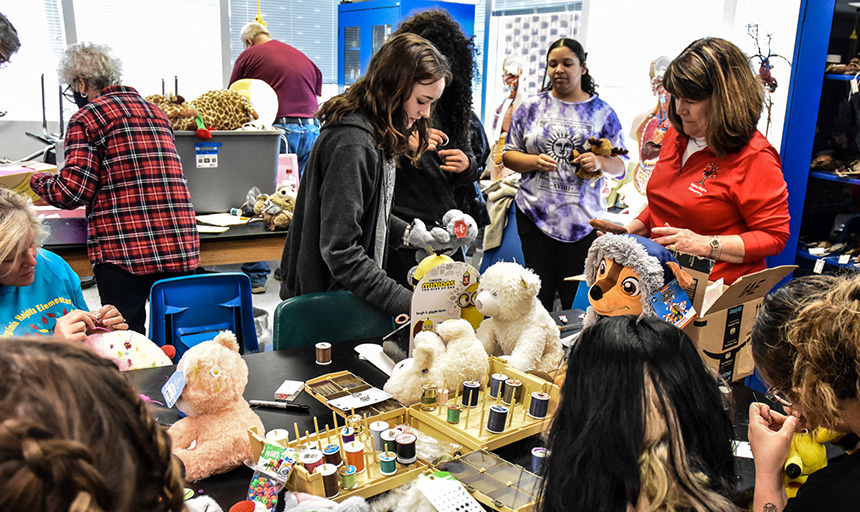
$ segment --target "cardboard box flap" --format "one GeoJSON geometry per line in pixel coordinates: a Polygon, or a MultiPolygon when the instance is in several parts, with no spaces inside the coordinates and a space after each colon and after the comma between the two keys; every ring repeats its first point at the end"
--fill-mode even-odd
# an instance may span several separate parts
{"type": "Polygon", "coordinates": [[[729,286],[707,311],[701,312],[703,316],[763,297],[781,280],[796,269],[797,265],[786,265],[772,268],[743,276],[729,286]]]}

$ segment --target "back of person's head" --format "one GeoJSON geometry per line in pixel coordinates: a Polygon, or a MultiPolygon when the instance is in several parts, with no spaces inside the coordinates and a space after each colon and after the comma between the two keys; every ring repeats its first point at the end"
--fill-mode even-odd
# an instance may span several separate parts
{"type": "Polygon", "coordinates": [[[246,40],[255,41],[256,38],[261,35],[272,36],[266,27],[260,23],[256,22],[250,22],[243,26],[240,32],[239,38],[243,45],[247,46],[246,40]]]}
{"type": "MultiPolygon", "coordinates": [[[[567,48],[575,54],[580,64],[587,71],[582,75],[581,82],[581,87],[584,92],[590,95],[597,95],[596,91],[597,85],[587,68],[586,61],[587,55],[581,43],[574,39],[570,38],[561,38],[552,43],[547,51],[545,61],[549,61],[550,53],[555,49],[561,47],[567,48]]],[[[545,66],[544,73],[542,91],[548,91],[552,90],[552,82],[548,75],[548,66],[545,66]]]]}
{"type": "Polygon", "coordinates": [[[168,435],[155,421],[146,405],[112,363],[79,346],[59,341],[33,341],[29,338],[0,339],[0,429],[0,509],[33,512],[76,511],[179,511],[184,509],[179,463],[171,456],[171,444],[168,435]]]}
{"type": "Polygon", "coordinates": [[[43,232],[41,225],[29,200],[23,196],[9,189],[0,189],[0,262],[6,261],[13,255],[21,254],[28,239],[30,229],[35,233],[37,240],[42,236],[43,232]]]}
{"type": "MultiPolygon", "coordinates": [[[[739,151],[754,136],[764,105],[764,87],[753,72],[748,59],[740,49],[730,42],[719,38],[703,38],[693,42],[672,61],[666,70],[663,80],[664,87],[675,99],[680,98],[695,101],[711,99],[709,118],[706,130],[706,140],[711,150],[718,156],[739,151]]],[[[686,136],[674,101],[670,101],[668,115],[675,130],[686,136]]]]}
{"type": "Polygon", "coordinates": [[[81,78],[93,89],[101,90],[109,86],[120,84],[122,73],[121,61],[113,55],[109,46],[84,42],[80,42],[67,47],[58,66],[58,74],[61,82],[67,84],[73,84],[77,78],[81,78]]]}
{"type": "Polygon", "coordinates": [[[408,18],[400,24],[395,34],[410,33],[422,36],[434,45],[447,59],[450,66],[452,78],[435,107],[433,117],[442,122],[443,129],[451,131],[447,134],[454,140],[460,140],[470,129],[470,115],[472,108],[472,80],[477,72],[475,60],[476,48],[474,42],[474,36],[468,37],[464,34],[460,26],[446,10],[430,9],[416,14],[408,18]]]}
{"type": "Polygon", "coordinates": [[[604,317],[583,331],[571,352],[560,401],[549,436],[550,453],[542,467],[541,511],[585,510],[620,511],[632,506],[637,510],[735,510],[727,497],[731,492],[734,478],[734,464],[731,442],[733,431],[716,379],[705,366],[688,336],[675,326],[654,318],[637,319],[633,316],[604,317]]]}
{"type": "Polygon", "coordinates": [[[754,360],[763,377],[770,385],[788,398],[800,410],[811,427],[823,426],[834,430],[839,421],[840,400],[860,400],[860,275],[852,273],[838,276],[827,275],[802,277],[791,281],[768,296],[756,317],[751,335],[754,360]]]}
{"type": "Polygon", "coordinates": [[[2,52],[4,57],[8,59],[13,54],[17,52],[20,47],[20,42],[16,30],[9,20],[0,12],[0,52],[2,52]]]}
{"type": "MultiPolygon", "coordinates": [[[[365,75],[361,77],[345,92],[332,98],[324,103],[317,115],[326,124],[338,122],[343,116],[356,111],[363,112],[381,139],[379,146],[384,149],[388,157],[396,157],[405,152],[409,131],[408,122],[403,106],[409,98],[416,83],[432,84],[444,78],[446,85],[451,81],[450,69],[446,58],[429,41],[415,34],[405,33],[390,38],[372,57],[365,75]]],[[[421,118],[413,124],[411,129],[417,131],[423,143],[418,154],[425,149],[430,123],[429,119],[421,118]]]]}

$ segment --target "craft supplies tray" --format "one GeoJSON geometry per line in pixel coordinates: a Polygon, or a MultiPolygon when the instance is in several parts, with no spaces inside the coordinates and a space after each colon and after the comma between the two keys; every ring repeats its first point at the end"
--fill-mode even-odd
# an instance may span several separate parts
{"type": "Polygon", "coordinates": [[[470,493],[480,502],[496,510],[504,512],[528,512],[533,510],[540,486],[541,478],[520,466],[509,462],[488,451],[478,450],[438,465],[439,470],[446,471],[463,484],[470,493]]]}
{"type": "MultiPolygon", "coordinates": [[[[362,439],[364,447],[363,454],[364,472],[354,474],[355,484],[350,490],[341,487],[342,477],[338,476],[338,495],[329,498],[339,502],[352,496],[360,496],[366,498],[382,493],[411,481],[431,467],[420,459],[407,466],[394,463],[395,473],[387,475],[382,474],[379,456],[381,452],[374,451],[374,445],[369,435],[359,433],[356,439],[362,439]]],[[[310,472],[299,462],[294,466],[285,487],[290,490],[304,492],[322,497],[326,496],[323,476],[319,471],[310,472]]],[[[290,434],[285,444],[300,453],[309,447],[324,448],[330,445],[339,445],[341,455],[344,453],[342,440],[335,431],[328,429],[324,432],[310,432],[297,439],[289,440],[290,434]]],[[[397,411],[383,413],[375,417],[374,421],[385,421],[392,426],[406,422],[406,410],[402,407],[397,411]]],[[[265,440],[253,429],[249,429],[254,459],[258,459],[265,440]]],[[[344,466],[349,461],[344,457],[344,466]]]]}
{"type": "Polygon", "coordinates": [[[461,405],[458,422],[451,422],[447,405],[438,406],[432,411],[422,410],[423,406],[419,403],[409,407],[408,414],[411,426],[439,440],[460,444],[471,450],[487,449],[492,450],[539,433],[549,428],[550,421],[558,405],[559,395],[559,387],[540,378],[513,368],[499,358],[491,357],[489,375],[479,378],[480,386],[475,407],[464,407],[462,392],[448,399],[449,404],[461,405]],[[491,397],[489,380],[493,374],[502,374],[521,383],[521,389],[517,394],[521,403],[517,403],[517,399],[510,400],[510,406],[502,402],[503,392],[497,393],[497,398],[491,397]],[[546,403],[542,404],[544,409],[542,419],[536,419],[529,414],[532,400],[532,393],[542,393],[546,403]],[[501,415],[495,412],[506,409],[503,423],[499,421],[501,415]],[[488,431],[488,424],[495,419],[492,425],[498,433],[488,431]]]}
{"type": "MultiPolygon", "coordinates": [[[[353,411],[344,411],[329,404],[330,400],[339,399],[351,394],[356,394],[371,389],[372,386],[359,377],[348,371],[342,371],[324,375],[305,382],[305,390],[318,400],[325,404],[341,417],[346,419],[353,411]]],[[[354,413],[362,417],[373,417],[377,415],[398,410],[404,407],[391,397],[383,401],[362,407],[355,408],[354,413]]]]}

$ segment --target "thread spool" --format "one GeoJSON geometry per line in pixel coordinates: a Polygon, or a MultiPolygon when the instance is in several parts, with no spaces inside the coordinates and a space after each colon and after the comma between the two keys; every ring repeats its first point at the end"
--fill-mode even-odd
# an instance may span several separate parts
{"type": "Polygon", "coordinates": [[[341,429],[341,436],[344,443],[346,443],[354,441],[356,432],[353,428],[349,427],[345,427],[341,429]]]}
{"type": "Polygon", "coordinates": [[[361,441],[353,441],[345,444],[344,447],[345,456],[348,464],[355,467],[358,474],[365,472],[364,445],[361,441]]]}
{"type": "Polygon", "coordinates": [[[373,441],[374,451],[383,451],[384,447],[382,437],[382,433],[389,429],[389,423],[382,421],[375,421],[369,425],[369,430],[373,441]]]}
{"type": "Polygon", "coordinates": [[[505,429],[505,425],[508,413],[508,408],[501,405],[494,405],[490,407],[489,417],[487,423],[487,431],[496,434],[502,433],[505,429]]]}
{"type": "Polygon", "coordinates": [[[422,395],[420,401],[420,407],[422,411],[426,411],[428,412],[436,410],[437,402],[436,392],[438,387],[434,384],[430,383],[422,385],[422,395]]]}
{"type": "Polygon", "coordinates": [[[503,392],[504,388],[504,384],[507,379],[508,381],[508,376],[504,374],[499,373],[495,373],[491,375],[490,388],[490,395],[493,399],[497,398],[500,392],[503,392]]]}
{"type": "Polygon", "coordinates": [[[463,382],[463,388],[462,403],[464,407],[474,408],[478,405],[480,382],[473,380],[468,380],[463,382]]]}
{"type": "Polygon", "coordinates": [[[273,429],[266,433],[265,438],[266,442],[275,443],[281,446],[286,447],[289,441],[289,432],[285,429],[273,429]]]}
{"type": "Polygon", "coordinates": [[[356,486],[357,482],[356,474],[356,470],[355,466],[349,465],[343,465],[338,471],[340,477],[341,483],[341,487],[346,490],[352,489],[356,486]]]}
{"type": "Polygon", "coordinates": [[[308,449],[301,453],[299,459],[307,471],[311,474],[319,467],[324,464],[323,455],[322,451],[315,449],[308,449]]]}
{"type": "Polygon", "coordinates": [[[531,471],[535,474],[539,474],[540,468],[543,462],[548,454],[548,449],[540,447],[536,447],[531,450],[531,471]]]}
{"type": "Polygon", "coordinates": [[[331,344],[327,342],[320,342],[315,344],[316,358],[316,363],[320,365],[327,365],[331,363],[331,344]]]}
{"type": "Polygon", "coordinates": [[[437,402],[440,407],[447,405],[448,401],[449,393],[449,389],[438,389],[437,392],[437,402]]]}
{"type": "Polygon", "coordinates": [[[417,437],[411,433],[402,433],[396,437],[397,451],[397,462],[403,465],[409,465],[417,461],[417,457],[415,444],[417,437]]]}
{"type": "Polygon", "coordinates": [[[332,464],[321,464],[319,471],[322,476],[325,496],[327,498],[331,498],[335,497],[339,494],[338,479],[338,474],[337,467],[332,464]]]}
{"type": "Polygon", "coordinates": [[[504,388],[502,395],[502,402],[506,405],[510,405],[514,398],[518,404],[522,402],[522,382],[517,379],[507,379],[504,388]]]}
{"type": "Polygon", "coordinates": [[[535,419],[544,419],[547,415],[550,397],[547,393],[536,391],[531,394],[531,400],[528,415],[535,419]]]}
{"type": "Polygon", "coordinates": [[[388,452],[396,452],[396,443],[395,439],[400,433],[400,431],[392,429],[390,429],[381,433],[380,437],[381,437],[383,445],[383,451],[388,452]]]}
{"type": "Polygon", "coordinates": [[[450,404],[448,407],[447,418],[447,422],[451,424],[455,424],[459,423],[461,411],[462,410],[461,406],[454,404],[450,404]]]}
{"type": "Polygon", "coordinates": [[[385,451],[379,455],[380,467],[380,472],[382,475],[389,476],[395,474],[397,470],[395,462],[397,458],[393,452],[389,452],[385,451]]]}
{"type": "Polygon", "coordinates": [[[323,450],[324,459],[327,464],[331,464],[337,467],[341,466],[343,463],[340,446],[336,444],[331,444],[326,446],[323,450]]]}
{"type": "Polygon", "coordinates": [[[360,436],[362,432],[362,417],[357,414],[352,414],[349,416],[347,416],[346,420],[347,426],[353,428],[356,435],[360,436]]]}

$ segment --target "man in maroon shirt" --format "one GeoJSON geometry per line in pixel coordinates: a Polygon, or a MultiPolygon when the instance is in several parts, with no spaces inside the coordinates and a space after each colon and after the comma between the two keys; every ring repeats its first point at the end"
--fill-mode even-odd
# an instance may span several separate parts
{"type": "MultiPolygon", "coordinates": [[[[263,80],[275,90],[279,102],[277,118],[273,120],[264,120],[285,131],[288,148],[281,144],[281,153],[291,152],[297,155],[300,178],[315,140],[319,134],[319,121],[313,117],[318,108],[317,97],[321,95],[322,75],[317,66],[302,52],[291,46],[273,39],[265,26],[254,21],[245,25],[239,35],[245,49],[236,60],[230,80],[230,84],[238,80],[248,78],[263,80]]],[[[267,262],[245,263],[241,268],[251,279],[253,293],[265,293],[265,283],[270,270],[267,262]]]]}

